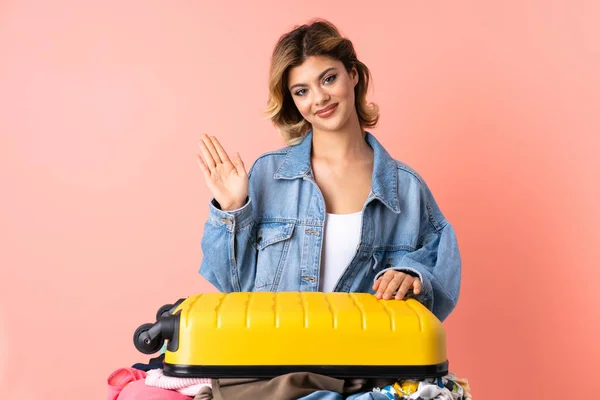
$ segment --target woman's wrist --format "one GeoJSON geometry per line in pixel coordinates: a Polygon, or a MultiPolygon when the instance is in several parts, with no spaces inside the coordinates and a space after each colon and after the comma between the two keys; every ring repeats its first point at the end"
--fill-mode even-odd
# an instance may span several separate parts
{"type": "Polygon", "coordinates": [[[221,205],[221,210],[224,211],[231,211],[239,209],[243,207],[246,203],[247,198],[246,200],[245,198],[244,202],[240,203],[235,203],[227,205],[221,205]]]}

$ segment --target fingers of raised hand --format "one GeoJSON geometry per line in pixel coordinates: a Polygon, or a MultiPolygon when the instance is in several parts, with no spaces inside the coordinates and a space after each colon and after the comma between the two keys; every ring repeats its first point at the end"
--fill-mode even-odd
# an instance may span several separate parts
{"type": "Polygon", "coordinates": [[[222,163],[222,161],[214,144],[212,139],[206,134],[205,133],[202,137],[202,141],[208,150],[209,152],[216,164],[222,163]]]}
{"type": "Polygon", "coordinates": [[[231,163],[231,161],[229,157],[224,149],[218,140],[215,136],[211,136],[213,137],[210,137],[212,143],[222,163],[226,164],[227,163],[231,163]]]}
{"type": "Polygon", "coordinates": [[[210,175],[210,170],[203,159],[198,153],[196,159],[197,161],[199,166],[205,177],[209,177],[210,175]]]}
{"type": "Polygon", "coordinates": [[[246,176],[247,174],[244,163],[243,162],[239,154],[240,153],[236,153],[233,157],[232,161],[239,175],[246,176]]]}
{"type": "Polygon", "coordinates": [[[232,166],[231,162],[226,152],[215,136],[210,137],[204,133],[198,143],[200,147],[202,155],[206,164],[208,168],[212,170],[222,164],[228,167],[232,166]]]}
{"type": "Polygon", "coordinates": [[[200,140],[198,143],[199,145],[204,164],[208,169],[212,170],[216,167],[217,163],[217,162],[213,157],[208,147],[204,141],[205,140],[200,140]]]}

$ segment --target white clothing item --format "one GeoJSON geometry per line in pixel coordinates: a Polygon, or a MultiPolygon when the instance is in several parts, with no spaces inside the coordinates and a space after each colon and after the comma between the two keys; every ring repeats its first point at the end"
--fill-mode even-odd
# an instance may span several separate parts
{"type": "Polygon", "coordinates": [[[454,400],[455,398],[452,392],[446,388],[441,388],[435,385],[431,384],[427,384],[423,382],[420,382],[418,390],[407,398],[411,400],[415,399],[418,400],[454,400]]]}
{"type": "MultiPolygon", "coordinates": [[[[436,383],[436,379],[432,379],[434,378],[419,382],[418,389],[415,393],[411,394],[407,399],[412,400],[464,400],[464,395],[463,390],[461,386],[457,384],[456,387],[456,391],[444,387],[440,388],[436,383]]],[[[444,384],[448,383],[447,379],[442,378],[444,384]]]]}
{"type": "Polygon", "coordinates": [[[360,242],[362,218],[362,211],[350,214],[326,214],[323,242],[321,269],[320,291],[325,292],[332,292],[340,277],[355,255],[358,246],[360,242]]]}

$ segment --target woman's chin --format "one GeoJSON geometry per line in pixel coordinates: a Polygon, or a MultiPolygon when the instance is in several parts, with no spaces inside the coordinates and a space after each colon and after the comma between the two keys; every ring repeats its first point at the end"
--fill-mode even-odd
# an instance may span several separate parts
{"type": "Polygon", "coordinates": [[[315,128],[318,130],[322,131],[333,132],[341,130],[345,125],[344,121],[342,121],[337,118],[336,118],[326,121],[320,121],[317,123],[313,123],[313,128],[315,128]]]}

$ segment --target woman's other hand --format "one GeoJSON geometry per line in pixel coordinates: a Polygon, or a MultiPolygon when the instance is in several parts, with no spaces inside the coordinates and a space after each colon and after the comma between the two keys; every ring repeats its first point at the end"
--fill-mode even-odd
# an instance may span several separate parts
{"type": "Polygon", "coordinates": [[[414,294],[419,294],[421,287],[421,283],[420,279],[400,271],[393,270],[389,270],[377,279],[373,286],[373,290],[376,290],[376,299],[391,299],[396,291],[395,299],[400,300],[404,298],[409,289],[413,289],[414,294]]]}

